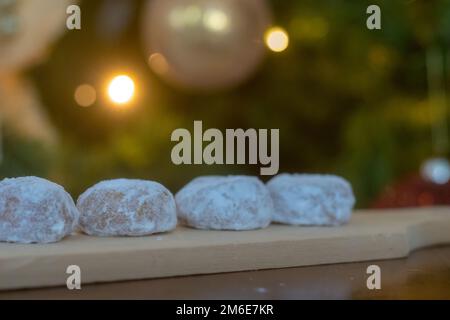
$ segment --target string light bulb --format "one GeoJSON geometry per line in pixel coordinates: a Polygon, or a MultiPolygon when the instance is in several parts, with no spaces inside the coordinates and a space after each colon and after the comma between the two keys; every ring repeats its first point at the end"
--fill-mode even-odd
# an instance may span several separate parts
{"type": "Polygon", "coordinates": [[[116,104],[122,105],[130,102],[134,96],[135,92],[135,84],[133,80],[130,76],[124,75],[119,75],[112,79],[108,87],[108,94],[111,100],[116,104]]]}
{"type": "Polygon", "coordinates": [[[288,48],[289,44],[289,36],[288,34],[283,28],[279,27],[272,27],[267,30],[265,34],[265,42],[267,46],[271,51],[278,52],[282,52],[286,50],[288,48]]]}

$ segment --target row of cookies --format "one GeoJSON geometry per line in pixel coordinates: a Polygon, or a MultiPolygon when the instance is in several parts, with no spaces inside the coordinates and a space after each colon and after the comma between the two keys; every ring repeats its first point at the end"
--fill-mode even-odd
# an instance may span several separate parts
{"type": "Polygon", "coordinates": [[[79,197],[76,205],[69,194],[60,186],[47,180],[35,177],[28,177],[5,179],[0,182],[0,241],[18,243],[50,243],[59,241],[79,229],[90,236],[141,236],[170,231],[176,228],[177,220],[190,227],[209,230],[250,230],[264,228],[273,222],[287,224],[309,226],[317,225],[326,226],[340,225],[349,221],[355,200],[350,184],[340,177],[327,175],[292,175],[284,174],[275,177],[266,184],[255,177],[245,176],[213,176],[196,178],[179,191],[174,198],[169,190],[157,182],[141,180],[120,179],[100,182],[87,190],[79,197]]]}

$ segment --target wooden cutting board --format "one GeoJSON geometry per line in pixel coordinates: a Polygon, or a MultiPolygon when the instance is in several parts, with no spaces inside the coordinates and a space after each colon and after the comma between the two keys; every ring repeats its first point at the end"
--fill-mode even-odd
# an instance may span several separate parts
{"type": "Polygon", "coordinates": [[[66,270],[69,265],[78,265],[81,269],[81,284],[189,275],[316,265],[399,258],[407,256],[412,250],[431,245],[450,243],[450,206],[441,208],[370,211],[357,211],[348,225],[341,227],[299,227],[279,225],[273,225],[263,230],[239,232],[201,231],[181,227],[171,233],[138,238],[99,238],[82,235],[74,235],[57,244],[39,245],[0,244],[0,290],[50,286],[65,286],[67,277],[66,270]]]}

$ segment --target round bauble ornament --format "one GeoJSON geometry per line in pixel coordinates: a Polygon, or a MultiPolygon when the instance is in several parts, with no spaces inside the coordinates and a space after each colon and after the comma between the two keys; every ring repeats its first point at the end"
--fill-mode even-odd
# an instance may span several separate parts
{"type": "Polygon", "coordinates": [[[148,0],[143,14],[143,39],[151,68],[156,73],[171,83],[189,89],[211,90],[224,88],[237,85],[245,80],[256,70],[264,55],[265,50],[263,38],[271,20],[270,10],[265,0],[148,0]]]}

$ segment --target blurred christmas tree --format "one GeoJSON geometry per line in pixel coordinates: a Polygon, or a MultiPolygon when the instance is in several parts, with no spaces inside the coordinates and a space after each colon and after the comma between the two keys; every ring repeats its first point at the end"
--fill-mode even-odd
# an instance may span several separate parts
{"type": "MultiPolygon", "coordinates": [[[[290,47],[280,55],[269,53],[261,67],[253,77],[240,86],[206,93],[178,89],[169,85],[151,72],[147,64],[148,58],[142,48],[140,14],[145,1],[127,1],[130,5],[113,16],[116,24],[108,24],[108,14],[105,10],[113,1],[82,1],[83,27],[81,31],[68,33],[54,48],[47,62],[30,71],[60,135],[60,150],[56,156],[51,175],[76,196],[92,183],[104,178],[127,177],[157,179],[175,191],[193,177],[202,174],[258,174],[258,166],[206,166],[176,167],[170,161],[170,133],[177,128],[191,128],[193,120],[203,120],[205,126],[219,128],[280,128],[280,171],[307,172],[327,172],[341,174],[354,184],[359,206],[368,206],[387,185],[409,173],[418,171],[422,162],[433,154],[431,127],[438,121],[448,121],[448,114],[434,108],[429,97],[426,57],[430,48],[436,48],[447,57],[450,38],[450,0],[414,1],[375,1],[382,9],[382,30],[371,31],[366,28],[366,9],[373,1],[338,1],[332,0],[270,1],[275,24],[283,26],[290,35],[290,47]],[[102,90],[106,77],[117,70],[129,71],[134,74],[141,89],[139,99],[131,109],[121,111],[110,109],[100,96],[95,105],[88,108],[78,107],[73,98],[74,89],[81,84],[89,83],[102,90]]],[[[447,150],[442,150],[439,155],[448,157],[447,150]]]]}

